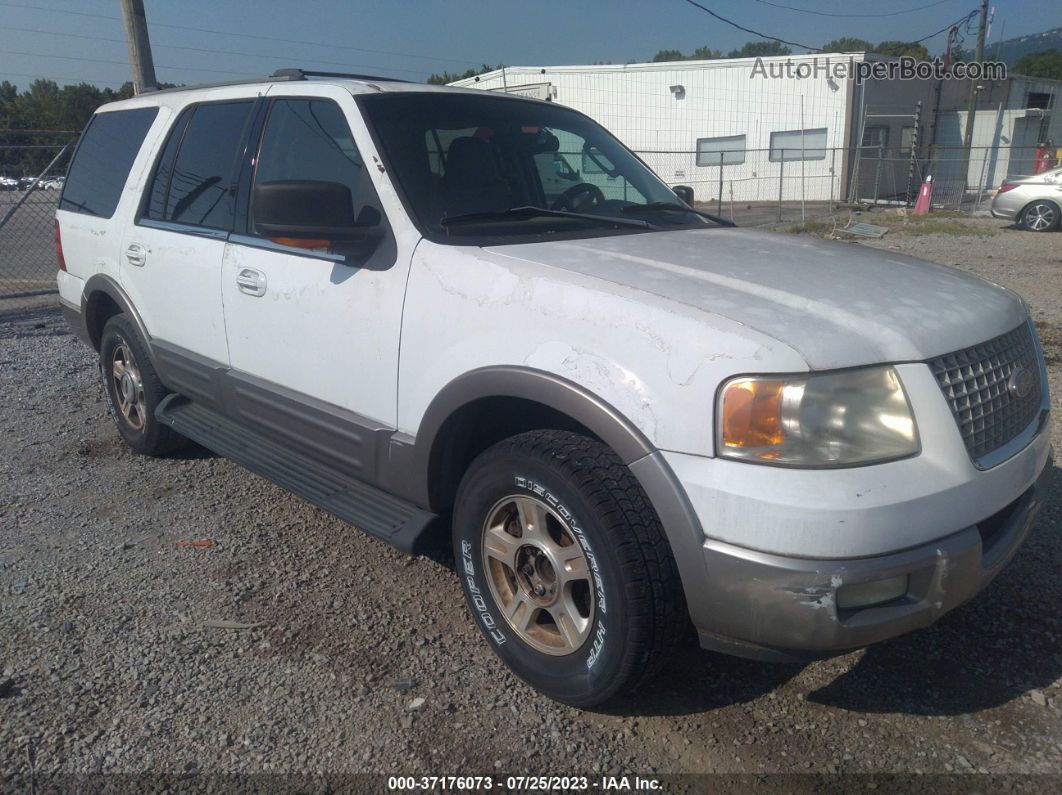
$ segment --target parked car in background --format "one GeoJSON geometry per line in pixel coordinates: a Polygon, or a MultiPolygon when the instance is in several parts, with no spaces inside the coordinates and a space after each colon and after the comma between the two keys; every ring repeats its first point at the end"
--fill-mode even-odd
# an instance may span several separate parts
{"type": "Polygon", "coordinates": [[[1037,175],[1009,178],[1001,185],[992,201],[991,212],[994,217],[1013,220],[1019,227],[1038,232],[1052,231],[1058,228],[1062,217],[1062,168],[1056,168],[1037,175]]]}
{"type": "Polygon", "coordinates": [[[0,190],[7,191],[18,189],[19,184],[19,179],[4,176],[0,176],[0,190]]]}

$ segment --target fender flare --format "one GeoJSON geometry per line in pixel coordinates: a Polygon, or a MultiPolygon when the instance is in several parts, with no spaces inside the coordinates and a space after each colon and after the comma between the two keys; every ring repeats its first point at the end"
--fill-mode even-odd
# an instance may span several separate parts
{"type": "Polygon", "coordinates": [[[104,274],[95,274],[87,280],[82,291],[81,304],[81,313],[86,335],[95,349],[99,349],[100,339],[90,331],[96,324],[94,300],[98,294],[105,294],[118,306],[122,313],[128,316],[145,342],[152,365],[157,370],[157,364],[150,336],[139,313],[121,286],[111,276],[104,274]]]}
{"type": "Polygon", "coordinates": [[[616,452],[626,465],[655,452],[656,448],[638,428],[610,404],[580,385],[550,372],[522,366],[489,366],[472,370],[452,380],[434,397],[424,414],[415,438],[415,467],[421,483],[428,484],[437,441],[444,424],[460,409],[480,399],[506,397],[518,398],[539,403],[563,414],[585,427],[616,452]]]}
{"type": "Polygon", "coordinates": [[[417,484],[423,487],[422,504],[428,505],[432,460],[440,432],[447,420],[463,407],[479,399],[498,397],[515,397],[540,403],[569,417],[585,427],[613,450],[630,469],[645,491],[658,516],[675,558],[690,614],[696,627],[709,625],[711,612],[716,607],[703,598],[707,575],[703,548],[704,531],[684,489],[661,453],[633,423],[607,402],[583,387],[556,374],[521,366],[480,367],[462,375],[448,383],[429,404],[414,440],[413,463],[417,484]]]}

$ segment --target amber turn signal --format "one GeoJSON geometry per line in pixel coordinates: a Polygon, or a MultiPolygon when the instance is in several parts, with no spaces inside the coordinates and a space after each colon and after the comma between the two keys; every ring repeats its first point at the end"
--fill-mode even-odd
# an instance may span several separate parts
{"type": "Polygon", "coordinates": [[[759,448],[781,445],[784,440],[782,421],[782,397],[785,381],[750,379],[736,379],[726,386],[722,402],[722,445],[727,448],[759,448]]]}

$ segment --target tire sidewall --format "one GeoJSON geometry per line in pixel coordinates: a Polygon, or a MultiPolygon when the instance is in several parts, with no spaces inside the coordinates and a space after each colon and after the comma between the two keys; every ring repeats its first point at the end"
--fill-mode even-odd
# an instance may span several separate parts
{"type": "Polygon", "coordinates": [[[1051,232],[1059,228],[1062,212],[1062,207],[1053,202],[1045,200],[1038,200],[1032,202],[1022,209],[1020,217],[1020,226],[1028,231],[1037,232],[1051,232]],[[1054,214],[1054,220],[1051,225],[1043,229],[1038,230],[1033,228],[1027,223],[1026,218],[1027,214],[1033,209],[1042,205],[1050,207],[1054,214]]]}
{"type": "Polygon", "coordinates": [[[152,443],[152,435],[157,433],[157,421],[154,416],[155,402],[148,380],[153,374],[151,370],[144,370],[151,365],[146,359],[144,349],[135,333],[131,331],[123,318],[120,316],[108,321],[103,331],[100,348],[99,370],[106,399],[107,409],[117,429],[125,442],[135,450],[144,451],[152,443]],[[118,408],[116,388],[112,374],[112,356],[115,348],[124,344],[134,357],[144,385],[144,397],[147,416],[142,428],[138,430],[129,425],[118,408]]]}
{"type": "Polygon", "coordinates": [[[498,656],[527,683],[556,699],[575,705],[585,705],[604,700],[622,684],[627,638],[627,613],[619,564],[609,543],[606,530],[597,519],[596,511],[580,490],[548,466],[529,456],[510,453],[492,457],[473,469],[462,484],[454,517],[455,564],[474,620],[498,656]],[[537,650],[522,640],[506,621],[492,595],[482,556],[482,531],[488,513],[500,501],[511,496],[531,496],[544,502],[566,521],[584,550],[592,577],[596,605],[594,623],[584,644],[569,656],[550,655],[537,650]]]}

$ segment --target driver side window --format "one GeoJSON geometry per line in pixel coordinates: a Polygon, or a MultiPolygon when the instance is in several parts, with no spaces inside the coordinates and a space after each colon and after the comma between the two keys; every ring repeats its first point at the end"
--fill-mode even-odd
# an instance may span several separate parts
{"type": "Polygon", "coordinates": [[[349,190],[353,209],[356,216],[367,206],[376,207],[376,193],[341,109],[329,99],[274,99],[262,138],[255,175],[255,185],[279,181],[306,180],[339,183],[349,190]]]}

